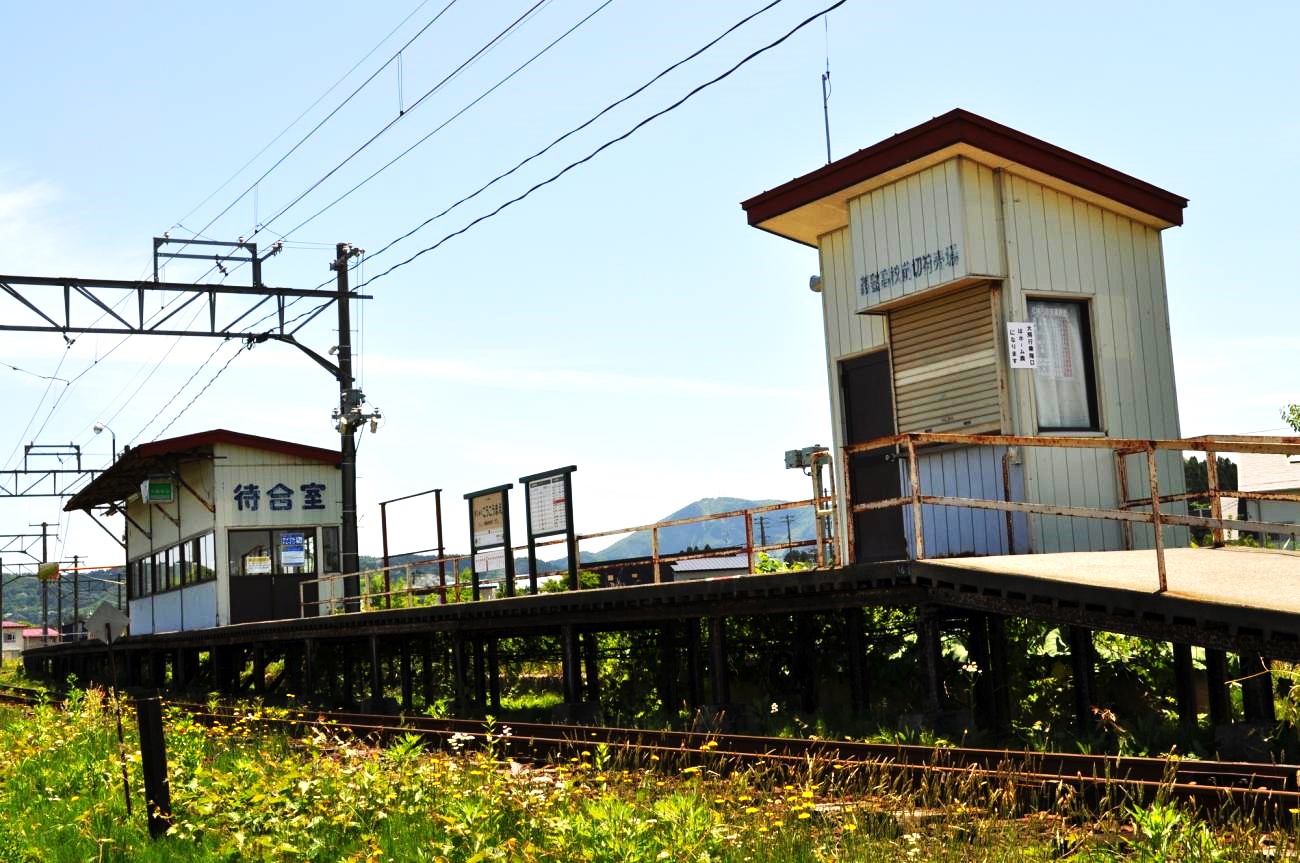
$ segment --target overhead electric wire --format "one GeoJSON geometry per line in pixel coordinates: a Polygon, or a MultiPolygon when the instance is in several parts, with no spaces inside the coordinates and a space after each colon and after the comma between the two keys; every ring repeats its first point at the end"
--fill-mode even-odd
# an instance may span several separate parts
{"type": "MultiPolygon", "coordinates": [[[[68,355],[66,347],[52,376],[50,376],[42,396],[19,436],[14,448],[3,462],[8,465],[17,454],[22,445],[22,441],[31,427],[45,402],[47,398],[55,380],[62,380],[57,377],[68,355]]],[[[55,403],[55,408],[71,384],[65,384],[65,388],[55,403]]]]}
{"type": "Polygon", "coordinates": [[[396,52],[380,66],[273,164],[236,198],[203,226],[197,234],[207,230],[263,181],[331,119],[396,59],[404,51],[419,38],[448,11],[459,1],[450,1],[396,52]]]}
{"type": "Polygon", "coordinates": [[[603,116],[643,92],[662,78],[699,56],[738,29],[786,0],[772,0],[765,5],[732,25],[704,45],[667,67],[637,88],[606,106],[583,123],[564,133],[540,150],[524,159],[508,170],[498,175],[468,195],[456,201],[442,211],[427,219],[408,232],[391,241],[377,251],[370,253],[370,258],[378,257],[397,244],[413,235],[428,225],[478,196],[502,180],[507,178],[529,163],[540,157],[568,138],[587,128],[603,116]]]}
{"type": "Polygon", "coordinates": [[[289,236],[302,228],[347,198],[398,162],[482,101],[593,18],[597,14],[611,4],[615,0],[605,0],[600,5],[513,70],[399,154],[341,195],[281,236],[289,236]]]}
{"type": "MultiPolygon", "coordinates": [[[[754,59],[781,44],[809,24],[843,5],[848,0],[839,0],[823,10],[805,19],[778,39],[752,52],[721,74],[694,88],[671,105],[643,119],[621,135],[607,141],[583,158],[569,164],[553,175],[503,203],[490,212],[480,216],[462,227],[378,274],[360,282],[357,286],[359,290],[403,267],[429,252],[433,251],[451,239],[468,231],[477,225],[495,216],[507,208],[527,198],[534,192],[556,181],[572,170],[591,160],[605,150],[626,139],[648,124],[678,108],[700,92],[723,80],[754,59]]],[[[391,248],[392,242],[383,248],[391,248]]]]}
{"type": "Polygon", "coordinates": [[[254,236],[278,219],[367,148],[379,138],[472,64],[523,23],[541,7],[548,4],[552,0],[538,0],[530,8],[431,88],[427,91],[408,108],[393,118],[351,153],[283,207],[274,216],[254,228],[254,236]]]}
{"type": "Polygon", "coordinates": [[[207,382],[181,410],[152,440],[158,440],[207,390],[224,372],[238,356],[242,354],[246,348],[251,347],[249,343],[241,346],[240,350],[230,356],[226,362],[207,382]]]}
{"type": "MultiPolygon", "coordinates": [[[[439,83],[429,90],[407,109],[396,118],[388,123],[383,127],[361,146],[317,181],[311,186],[278,212],[275,216],[263,223],[255,226],[250,236],[254,236],[262,230],[269,230],[269,225],[290,209],[294,205],[337,171],[389,129],[402,117],[408,114],[441,88],[447,83],[452,80],[466,68],[473,63],[526,21],[542,7],[548,4],[551,0],[539,0],[502,31],[482,47],[478,51],[445,77],[439,83]]],[[[386,67],[391,63],[393,58],[391,58],[378,69],[350,95],[328,116],[310,132],[292,149],[281,158],[267,173],[274,169],[280,164],[299,146],[326,121],[340,109],[386,67]]],[[[410,39],[393,57],[400,56],[401,52],[412,43],[447,11],[455,4],[456,0],[451,0],[422,30],[410,39]]],[[[249,190],[256,187],[257,183],[267,175],[265,174],[238,198],[204,226],[196,235],[202,231],[207,229],[214,222],[231,209],[238,200],[248,193],[249,190]]],[[[307,316],[309,320],[321,311],[326,306],[322,305],[301,315],[285,324],[292,323],[300,318],[307,316]]],[[[137,437],[144,432],[151,424],[157,420],[166,407],[165,405],[163,410],[146,424],[137,434],[137,437]]],[[[167,404],[170,405],[180,393],[193,379],[193,374],[190,379],[174,394],[167,404]]],[[[196,369],[195,375],[209,363],[216,352],[215,352],[196,369]]],[[[252,328],[273,315],[273,313],[260,319],[246,330],[251,332],[252,328]]],[[[172,424],[181,415],[178,412],[177,416],[172,419],[172,424]]],[[[288,233],[279,235],[282,239],[288,236],[288,233]]],[[[182,409],[181,413],[188,409],[188,404],[182,409]]],[[[606,5],[613,0],[607,0],[606,5]]],[[[211,269],[207,270],[210,274],[211,269]]],[[[271,233],[277,233],[272,230],[271,233]]],[[[289,304],[292,305],[295,300],[289,304]]],[[[587,18],[591,18],[590,14],[587,18]]],[[[170,427],[171,423],[167,425],[170,427]]]]}

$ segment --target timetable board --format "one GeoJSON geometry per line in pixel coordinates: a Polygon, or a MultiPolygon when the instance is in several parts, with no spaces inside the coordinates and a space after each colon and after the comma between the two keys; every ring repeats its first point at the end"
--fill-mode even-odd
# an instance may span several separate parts
{"type": "Polygon", "coordinates": [[[565,474],[556,474],[529,481],[527,487],[530,523],[530,531],[533,536],[543,536],[566,531],[568,524],[565,474]]]}

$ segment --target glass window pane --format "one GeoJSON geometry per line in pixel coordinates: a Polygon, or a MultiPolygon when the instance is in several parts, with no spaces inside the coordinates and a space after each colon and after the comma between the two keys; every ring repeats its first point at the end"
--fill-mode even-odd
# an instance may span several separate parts
{"type": "Polygon", "coordinates": [[[213,534],[209,533],[200,538],[199,570],[198,575],[200,581],[215,579],[215,539],[213,534]]]}
{"type": "Polygon", "coordinates": [[[322,540],[324,564],[324,571],[328,573],[336,573],[340,571],[340,560],[339,529],[335,527],[323,527],[322,532],[322,540]]]}
{"type": "Polygon", "coordinates": [[[1031,320],[1034,324],[1038,353],[1037,366],[1034,370],[1038,427],[1042,429],[1087,429],[1095,427],[1090,407],[1088,369],[1085,356],[1084,321],[1084,304],[1071,302],[1029,301],[1028,306],[1031,320]]]}
{"type": "Polygon", "coordinates": [[[271,573],[272,560],[271,555],[271,533],[265,530],[229,531],[229,571],[232,576],[257,575],[267,575],[271,573]]]}

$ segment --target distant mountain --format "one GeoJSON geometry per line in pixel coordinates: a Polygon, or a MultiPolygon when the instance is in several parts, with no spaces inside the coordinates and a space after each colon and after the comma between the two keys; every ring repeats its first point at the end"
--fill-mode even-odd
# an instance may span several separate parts
{"type": "MultiPolygon", "coordinates": [[[[743,517],[738,516],[660,529],[660,554],[667,555],[681,552],[688,548],[722,549],[743,546],[745,542],[745,523],[743,517]]],[[[811,506],[796,509],[773,511],[756,515],[753,520],[753,536],[755,544],[763,544],[764,534],[768,544],[815,539],[815,520],[811,506]]],[[[717,497],[698,500],[658,520],[669,521],[766,506],[783,502],[776,500],[754,500],[729,497],[717,497]]],[[[640,531],[627,536],[598,552],[581,551],[579,560],[584,563],[651,557],[652,544],[650,531],[640,531]]],[[[539,560],[539,573],[567,570],[567,557],[554,560],[539,560]]],[[[360,557],[362,567],[379,567],[379,559],[364,555],[360,557]]],[[[527,573],[527,559],[519,556],[516,560],[516,573],[527,573]]],[[[408,562],[420,556],[403,555],[392,558],[393,565],[408,562]]],[[[773,554],[784,558],[785,551],[773,554]]],[[[522,543],[523,536],[515,539],[522,543]]]]}
{"type": "MultiPolygon", "coordinates": [[[[743,546],[745,542],[745,521],[743,517],[733,517],[665,528],[659,530],[659,549],[661,554],[674,554],[689,548],[705,548],[718,549],[743,546]]],[[[762,544],[763,537],[772,544],[790,541],[806,540],[815,538],[815,520],[811,507],[773,511],[753,516],[753,539],[756,544],[762,544]]],[[[727,497],[700,499],[659,520],[670,521],[771,505],[782,502],[775,500],[751,500],[727,497]]],[[[590,560],[604,561],[651,556],[652,550],[651,531],[641,531],[626,537],[603,550],[590,555],[590,560]]],[[[582,553],[582,560],[588,560],[588,553],[582,553]]]]}
{"type": "MultiPolygon", "coordinates": [[[[61,591],[64,620],[70,623],[73,618],[74,598],[82,618],[87,617],[104,600],[116,604],[117,586],[109,582],[123,579],[124,570],[120,568],[82,572],[78,577],[70,572],[63,573],[59,581],[50,583],[46,593],[50,627],[55,626],[58,619],[59,597],[61,591]]],[[[4,579],[0,603],[5,619],[39,625],[42,613],[42,591],[40,581],[33,575],[10,575],[4,579]]]]}

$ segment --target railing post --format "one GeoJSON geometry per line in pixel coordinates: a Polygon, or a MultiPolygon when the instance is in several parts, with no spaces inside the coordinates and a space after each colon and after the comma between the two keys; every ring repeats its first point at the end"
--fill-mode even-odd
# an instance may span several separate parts
{"type": "Polygon", "coordinates": [[[753,542],[753,513],[747,510],[744,517],[745,525],[745,542],[747,557],[747,567],[750,574],[754,573],[754,566],[755,556],[753,542]]]}
{"type": "MultiPolygon", "coordinates": [[[[1004,502],[1011,503],[1012,499],[1010,463],[1012,458],[1009,450],[1002,454],[1001,462],[1003,486],[1003,494],[1004,502]]],[[[1005,522],[1007,545],[1007,554],[1015,554],[1014,533],[1014,513],[1009,510],[1005,514],[1005,522]]]]}
{"type": "MultiPolygon", "coordinates": [[[[1210,497],[1211,517],[1217,521],[1222,519],[1222,502],[1219,492],[1219,482],[1217,462],[1217,455],[1214,451],[1206,449],[1205,453],[1206,457],[1207,477],[1208,490],[1210,497]]],[[[1214,548],[1220,548],[1224,546],[1224,532],[1221,525],[1217,524],[1212,529],[1212,540],[1214,548]]]]}
{"type": "Polygon", "coordinates": [[[912,437],[907,436],[906,443],[909,465],[909,475],[911,490],[913,522],[913,527],[915,539],[915,560],[925,560],[925,554],[919,472],[919,467],[917,463],[915,443],[912,437]]]}
{"type": "Polygon", "coordinates": [[[1146,454],[1151,496],[1151,509],[1155,548],[1159,582],[1159,593],[1167,592],[1167,578],[1164,554],[1163,524],[1160,508],[1157,451],[1153,445],[1148,444],[1146,454]]]}
{"type": "Polygon", "coordinates": [[[659,560],[660,554],[658,528],[654,526],[651,530],[652,554],[652,577],[653,583],[661,583],[659,560]]]}
{"type": "MultiPolygon", "coordinates": [[[[1114,450],[1116,471],[1117,493],[1117,509],[1124,510],[1128,509],[1128,481],[1126,460],[1127,454],[1124,450],[1114,450]]],[[[1128,521],[1120,521],[1124,550],[1132,550],[1133,546],[1132,524],[1128,521]]]]}
{"type": "Polygon", "coordinates": [[[409,563],[404,566],[404,575],[406,587],[406,594],[407,600],[406,607],[410,608],[414,607],[413,576],[412,564],[409,563]]]}
{"type": "Polygon", "coordinates": [[[846,567],[856,561],[854,524],[856,514],[854,506],[851,464],[852,459],[847,446],[842,448],[843,490],[846,498],[844,536],[842,557],[840,563],[846,567]]]}

